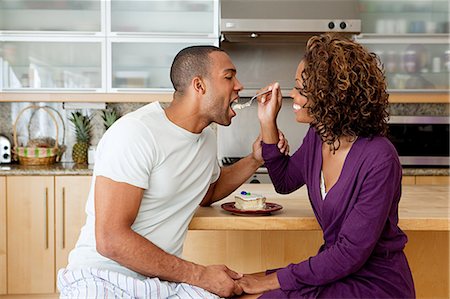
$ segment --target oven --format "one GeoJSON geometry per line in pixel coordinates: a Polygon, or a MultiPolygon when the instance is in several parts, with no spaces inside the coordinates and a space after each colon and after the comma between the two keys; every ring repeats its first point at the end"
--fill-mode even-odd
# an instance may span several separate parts
{"type": "Polygon", "coordinates": [[[396,148],[400,158],[400,161],[403,167],[437,167],[448,168],[450,164],[449,155],[449,116],[391,116],[389,122],[389,138],[396,148]]]}

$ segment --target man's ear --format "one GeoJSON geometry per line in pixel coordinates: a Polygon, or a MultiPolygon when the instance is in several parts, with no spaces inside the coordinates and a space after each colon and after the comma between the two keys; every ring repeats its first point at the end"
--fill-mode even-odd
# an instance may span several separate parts
{"type": "Polygon", "coordinates": [[[193,86],[195,91],[200,93],[203,94],[206,92],[206,89],[204,81],[199,77],[195,77],[192,82],[193,86]]]}

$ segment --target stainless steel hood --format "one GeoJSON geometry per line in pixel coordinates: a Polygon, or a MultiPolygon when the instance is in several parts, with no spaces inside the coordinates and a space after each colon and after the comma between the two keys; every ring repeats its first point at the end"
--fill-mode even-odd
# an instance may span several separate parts
{"type": "Polygon", "coordinates": [[[259,39],[270,40],[278,38],[287,41],[300,35],[308,35],[326,32],[339,32],[352,34],[361,32],[361,21],[359,17],[358,0],[279,0],[275,1],[271,0],[221,0],[221,15],[220,28],[222,35],[222,39],[231,42],[245,41],[247,39],[254,39],[256,42],[259,39]]]}
{"type": "Polygon", "coordinates": [[[240,93],[240,97],[248,97],[254,95],[256,91],[271,82],[279,82],[282,88],[283,96],[288,97],[290,91],[294,85],[294,78],[296,67],[303,56],[307,41],[311,36],[325,32],[339,32],[350,36],[361,31],[361,23],[359,16],[358,0],[221,0],[220,4],[221,14],[221,47],[230,55],[238,70],[237,76],[244,86],[244,90],[240,93]]]}

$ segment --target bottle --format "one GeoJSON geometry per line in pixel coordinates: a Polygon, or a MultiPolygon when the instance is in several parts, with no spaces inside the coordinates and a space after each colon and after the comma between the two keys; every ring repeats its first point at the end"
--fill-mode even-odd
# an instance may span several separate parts
{"type": "Polygon", "coordinates": [[[432,61],[432,71],[433,73],[437,73],[441,72],[441,58],[439,57],[434,57],[432,61]]]}

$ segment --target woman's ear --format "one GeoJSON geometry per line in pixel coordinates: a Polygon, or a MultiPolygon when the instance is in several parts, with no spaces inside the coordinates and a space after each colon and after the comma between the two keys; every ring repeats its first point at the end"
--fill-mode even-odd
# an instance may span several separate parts
{"type": "Polygon", "coordinates": [[[200,93],[203,94],[206,92],[205,84],[201,78],[199,77],[195,77],[192,82],[193,86],[195,91],[200,93]]]}

